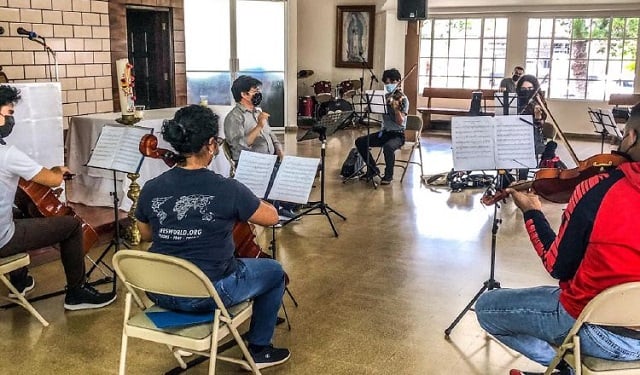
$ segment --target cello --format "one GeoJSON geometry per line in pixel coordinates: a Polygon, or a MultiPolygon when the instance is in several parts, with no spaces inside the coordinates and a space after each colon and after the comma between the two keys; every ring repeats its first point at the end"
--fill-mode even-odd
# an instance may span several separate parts
{"type": "Polygon", "coordinates": [[[83,236],[83,250],[86,255],[93,246],[98,240],[98,233],[86,222],[69,206],[65,204],[58,199],[59,195],[52,189],[46,186],[33,181],[26,181],[20,177],[15,199],[16,206],[24,213],[32,217],[73,216],[81,221],[83,236]]]}
{"type": "MultiPolygon", "coordinates": [[[[536,96],[538,104],[551,120],[557,134],[568,150],[577,167],[572,169],[543,168],[535,172],[534,180],[514,184],[508,187],[517,190],[534,189],[536,194],[554,203],[567,203],[576,187],[583,181],[598,174],[607,172],[621,164],[631,160],[619,153],[603,154],[596,154],[584,160],[579,160],[546,104],[540,97],[536,96]]],[[[480,200],[486,205],[492,205],[505,198],[509,195],[504,189],[495,192],[487,191],[480,200]]]]}
{"type": "MultiPolygon", "coordinates": [[[[273,258],[262,250],[255,240],[256,237],[254,233],[253,225],[247,222],[242,221],[238,221],[234,224],[232,235],[235,247],[235,255],[239,258],[273,258]]],[[[152,134],[145,134],[141,139],[139,145],[139,150],[144,156],[163,160],[167,166],[172,167],[176,164],[177,156],[173,151],[167,149],[159,148],[157,137],[152,134]]],[[[285,272],[285,284],[288,284],[289,278],[285,272]]]]}

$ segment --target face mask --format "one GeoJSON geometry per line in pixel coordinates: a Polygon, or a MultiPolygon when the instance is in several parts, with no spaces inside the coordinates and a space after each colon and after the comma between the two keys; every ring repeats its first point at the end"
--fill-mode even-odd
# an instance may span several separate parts
{"type": "Polygon", "coordinates": [[[398,84],[385,84],[385,91],[388,93],[390,93],[394,91],[397,85],[398,84]]]}
{"type": "Polygon", "coordinates": [[[258,92],[254,94],[251,99],[251,102],[253,106],[258,106],[261,102],[263,97],[261,92],[258,92]]]}
{"type": "Polygon", "coordinates": [[[515,82],[519,80],[521,76],[522,75],[518,75],[514,74],[512,77],[512,80],[515,82]]]}
{"type": "Polygon", "coordinates": [[[622,138],[621,143],[618,149],[618,153],[626,155],[628,155],[629,150],[634,147],[636,146],[638,140],[637,137],[635,142],[630,145],[627,149],[623,151],[621,148],[623,147],[622,143],[629,135],[629,133],[622,138]]]}
{"type": "Polygon", "coordinates": [[[5,120],[5,124],[2,126],[0,126],[0,136],[1,138],[5,138],[9,135],[10,135],[15,124],[15,120],[13,116],[6,115],[8,116],[3,116],[5,120]]]}

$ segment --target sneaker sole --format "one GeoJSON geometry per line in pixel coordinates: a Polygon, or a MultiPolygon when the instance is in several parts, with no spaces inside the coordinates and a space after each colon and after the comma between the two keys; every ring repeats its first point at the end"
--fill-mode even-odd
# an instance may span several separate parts
{"type": "MultiPolygon", "coordinates": [[[[32,291],[35,287],[35,280],[34,283],[31,285],[25,288],[20,294],[21,295],[24,297],[28,292],[32,291]]],[[[8,295],[9,298],[18,298],[16,294],[10,292],[8,295]]]]}
{"type": "Polygon", "coordinates": [[[100,304],[92,304],[88,303],[74,304],[72,305],[65,303],[64,306],[65,309],[71,311],[84,310],[91,309],[95,309],[104,307],[112,303],[116,300],[117,296],[115,294],[114,296],[111,300],[104,302],[100,304]]]}
{"type": "MultiPolygon", "coordinates": [[[[257,368],[260,369],[271,367],[282,364],[289,360],[290,356],[290,353],[287,357],[279,361],[275,362],[270,362],[256,363],[257,368]]],[[[250,367],[246,364],[241,364],[242,368],[247,371],[252,371],[250,367]]]]}

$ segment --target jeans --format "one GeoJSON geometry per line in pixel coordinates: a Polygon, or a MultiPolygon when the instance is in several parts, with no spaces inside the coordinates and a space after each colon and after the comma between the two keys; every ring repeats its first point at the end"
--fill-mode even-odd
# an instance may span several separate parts
{"type": "Polygon", "coordinates": [[[405,140],[404,132],[392,132],[382,131],[380,132],[373,133],[368,136],[361,136],[355,140],[355,145],[359,153],[367,165],[368,174],[378,170],[377,169],[375,160],[372,156],[368,148],[373,147],[382,147],[385,161],[385,178],[389,179],[393,178],[395,159],[395,150],[399,149],[404,144],[405,140]]]}
{"type": "MultiPolygon", "coordinates": [[[[478,300],[475,307],[477,318],[481,327],[508,347],[545,366],[549,364],[557,352],[550,344],[560,345],[576,321],[565,310],[559,301],[560,289],[551,285],[521,289],[495,289],[482,294],[478,300]]],[[[617,335],[599,326],[591,325],[584,325],[579,332],[582,354],[589,356],[612,360],[627,361],[640,359],[640,340],[617,335]]]]}
{"type": "MultiPolygon", "coordinates": [[[[15,232],[11,240],[0,249],[0,257],[5,257],[26,251],[33,250],[60,243],[60,255],[66,278],[68,288],[81,286],[85,279],[85,271],[83,241],[83,233],[80,220],[70,216],[52,216],[54,217],[15,219],[15,232]]],[[[10,273],[11,281],[27,278],[27,269],[24,267],[10,273]]]]}
{"type": "MultiPolygon", "coordinates": [[[[214,286],[224,305],[229,307],[253,298],[253,313],[247,338],[249,343],[255,345],[269,345],[273,337],[278,312],[281,305],[285,287],[284,280],[284,272],[280,263],[272,259],[250,259],[244,258],[239,260],[237,268],[235,272],[224,278],[214,282],[214,286]]],[[[200,312],[215,311],[216,305],[212,298],[191,298],[177,297],[148,293],[149,298],[159,306],[167,309],[190,312],[200,312]]]]}

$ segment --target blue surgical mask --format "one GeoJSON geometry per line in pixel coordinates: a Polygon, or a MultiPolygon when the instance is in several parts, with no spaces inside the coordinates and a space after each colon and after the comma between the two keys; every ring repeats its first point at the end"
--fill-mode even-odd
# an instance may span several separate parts
{"type": "Polygon", "coordinates": [[[397,85],[398,84],[392,83],[390,84],[386,84],[384,85],[386,93],[392,93],[395,89],[397,85]]]}

